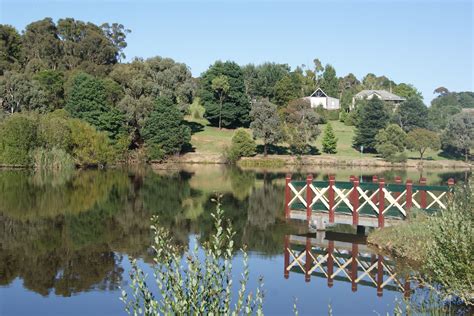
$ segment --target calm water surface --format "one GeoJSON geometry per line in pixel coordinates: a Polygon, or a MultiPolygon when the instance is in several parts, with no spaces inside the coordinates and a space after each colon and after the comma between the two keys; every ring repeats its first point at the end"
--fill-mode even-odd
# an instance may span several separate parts
{"type": "MultiPolygon", "coordinates": [[[[346,234],[305,235],[305,225],[285,222],[283,214],[284,184],[285,169],[277,171],[246,171],[218,166],[198,166],[194,165],[168,170],[155,170],[144,168],[132,170],[80,171],[65,175],[55,176],[27,171],[0,171],[0,315],[123,315],[123,304],[119,300],[119,287],[128,284],[129,257],[139,257],[144,268],[149,271],[150,219],[152,215],[160,215],[162,224],[171,230],[176,244],[189,245],[207,238],[212,230],[212,219],[209,213],[215,208],[211,199],[217,191],[222,194],[222,201],[226,216],[231,219],[237,232],[236,241],[238,246],[246,244],[250,252],[251,288],[255,287],[257,278],[263,275],[265,294],[264,311],[269,314],[291,314],[295,297],[301,315],[326,314],[330,303],[335,315],[352,315],[385,314],[392,311],[397,301],[404,297],[395,281],[388,282],[381,294],[370,283],[377,277],[369,273],[356,287],[345,279],[343,271],[328,285],[328,281],[320,270],[315,270],[308,283],[297,264],[285,277],[285,247],[297,256],[309,241],[314,251],[323,255],[332,236],[343,236],[344,242],[336,241],[334,249],[342,259],[350,257],[350,250],[356,245],[361,260],[367,259],[366,269],[380,257],[364,245],[363,238],[347,239],[347,233],[354,233],[351,227],[338,227],[338,231],[346,234]]],[[[462,172],[428,172],[386,171],[351,169],[335,170],[314,168],[293,173],[295,178],[303,178],[306,172],[312,172],[317,179],[326,179],[329,174],[335,174],[338,180],[347,180],[352,173],[365,181],[370,181],[372,175],[382,176],[391,182],[396,175],[415,180],[427,176],[429,184],[441,184],[451,177],[462,179],[469,176],[462,172]]],[[[241,256],[237,254],[235,261],[236,276],[241,272],[241,256]]],[[[394,269],[389,258],[383,258],[386,265],[394,269]]]]}

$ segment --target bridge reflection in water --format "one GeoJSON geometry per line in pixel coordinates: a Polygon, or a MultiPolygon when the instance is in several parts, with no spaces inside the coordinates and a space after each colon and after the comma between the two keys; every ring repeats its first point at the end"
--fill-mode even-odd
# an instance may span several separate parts
{"type": "Polygon", "coordinates": [[[365,237],[356,235],[326,231],[314,234],[302,235],[286,235],[284,250],[284,277],[289,278],[290,272],[301,273],[305,275],[305,281],[310,283],[311,277],[323,278],[327,279],[327,286],[332,288],[334,281],[351,283],[353,293],[357,290],[358,286],[367,286],[376,288],[377,296],[383,296],[383,290],[404,292],[405,297],[410,297],[410,284],[408,279],[404,278],[395,272],[394,262],[387,257],[376,253],[365,244],[365,237]]]}

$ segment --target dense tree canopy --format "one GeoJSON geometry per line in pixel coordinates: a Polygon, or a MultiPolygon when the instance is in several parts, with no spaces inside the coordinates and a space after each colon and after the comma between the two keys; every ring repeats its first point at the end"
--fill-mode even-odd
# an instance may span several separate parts
{"type": "Polygon", "coordinates": [[[158,160],[162,159],[170,155],[179,153],[184,145],[190,141],[190,129],[182,124],[182,115],[178,109],[174,105],[171,99],[164,97],[159,97],[154,108],[144,123],[143,132],[142,132],[145,143],[150,154],[150,158],[158,160]]]}
{"type": "Polygon", "coordinates": [[[405,132],[409,132],[411,130],[415,128],[428,128],[429,124],[428,117],[428,109],[419,98],[413,97],[405,101],[400,104],[396,111],[395,115],[395,119],[398,124],[405,132]]]}
{"type": "Polygon", "coordinates": [[[234,62],[226,61],[228,62],[217,61],[201,76],[201,86],[200,93],[201,101],[206,110],[205,116],[213,126],[218,126],[219,122],[219,117],[221,117],[223,127],[228,127],[247,126],[250,122],[249,114],[250,110],[250,101],[248,97],[245,93],[245,88],[243,72],[240,66],[234,62]],[[229,87],[225,100],[222,104],[222,111],[221,108],[219,94],[212,86],[212,81],[219,76],[226,76],[228,81],[229,87]]]}
{"type": "Polygon", "coordinates": [[[474,114],[466,112],[455,115],[451,117],[444,132],[442,136],[442,142],[444,149],[450,146],[453,147],[464,154],[466,162],[469,158],[469,154],[474,147],[474,114]]]}
{"type": "Polygon", "coordinates": [[[267,156],[267,151],[268,145],[275,145],[283,139],[283,131],[281,121],[279,116],[277,112],[277,106],[273,104],[266,99],[262,99],[264,100],[254,102],[250,114],[252,121],[249,127],[252,129],[254,137],[261,138],[264,144],[264,155],[267,156]]]}

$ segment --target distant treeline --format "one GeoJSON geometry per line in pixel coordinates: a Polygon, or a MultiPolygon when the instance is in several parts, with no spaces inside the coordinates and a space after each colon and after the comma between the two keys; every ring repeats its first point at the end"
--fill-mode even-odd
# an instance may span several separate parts
{"type": "MultiPolygon", "coordinates": [[[[421,99],[421,93],[409,83],[396,83],[385,76],[377,76],[369,72],[361,81],[351,73],[343,77],[338,77],[334,68],[315,59],[313,65],[292,68],[286,64],[268,63],[242,66],[230,61],[217,61],[198,78],[193,78],[188,66],[169,58],[157,57],[146,59],[136,58],[130,62],[123,62],[127,34],[131,31],[117,23],[97,25],[69,18],[53,21],[50,17],[28,24],[22,33],[8,25],[0,25],[0,103],[1,109],[0,164],[32,165],[40,157],[51,155],[73,161],[77,165],[103,165],[117,160],[134,159],[161,159],[180,152],[190,140],[191,129],[183,122],[183,116],[190,113],[189,106],[198,99],[205,109],[204,117],[214,126],[233,128],[250,126],[252,102],[264,99],[276,105],[280,115],[293,100],[310,95],[319,86],[328,94],[341,100],[341,112],[347,113],[354,94],[364,89],[385,89],[408,99],[421,99]],[[55,124],[60,124],[66,132],[59,132],[55,124]]],[[[441,87],[428,112],[431,129],[440,131],[445,128],[450,116],[460,112],[462,108],[474,108],[474,96],[472,92],[453,93],[441,87]]],[[[357,118],[341,115],[346,124],[353,124],[357,118]]]]}

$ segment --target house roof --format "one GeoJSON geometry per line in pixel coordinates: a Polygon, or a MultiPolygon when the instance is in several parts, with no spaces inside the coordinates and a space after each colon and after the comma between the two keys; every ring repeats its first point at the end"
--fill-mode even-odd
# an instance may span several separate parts
{"type": "Polygon", "coordinates": [[[320,88],[316,89],[310,96],[311,97],[328,97],[328,95],[320,88]]]}
{"type": "Polygon", "coordinates": [[[361,91],[355,95],[355,98],[363,99],[375,94],[381,99],[385,101],[402,101],[407,100],[404,98],[399,96],[385,90],[363,90],[361,91]]]}

